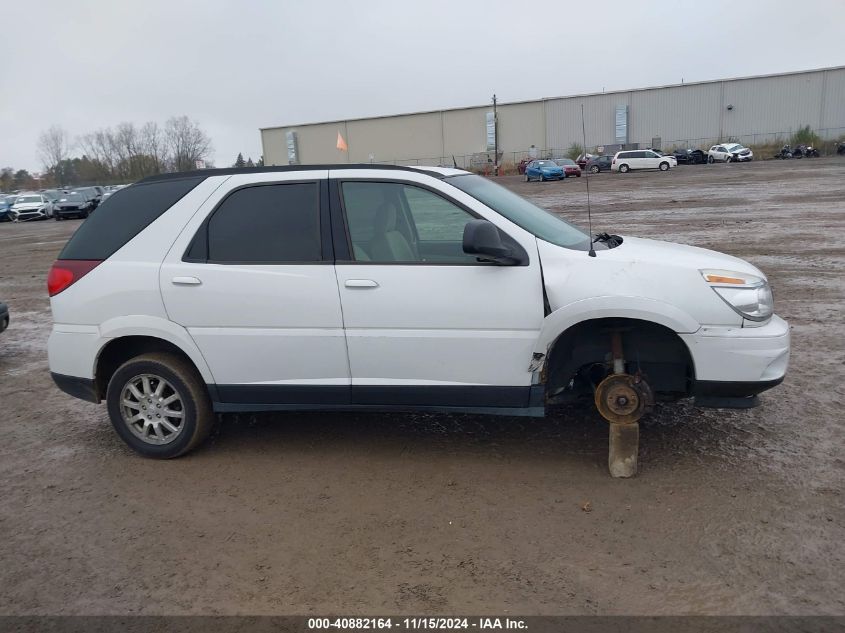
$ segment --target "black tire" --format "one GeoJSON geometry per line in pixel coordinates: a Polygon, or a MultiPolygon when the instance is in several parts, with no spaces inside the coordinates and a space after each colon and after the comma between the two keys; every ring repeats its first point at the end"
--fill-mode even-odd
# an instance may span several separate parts
{"type": "Polygon", "coordinates": [[[628,165],[626,164],[622,164],[619,168],[620,173],[627,173],[630,169],[628,165]]]}
{"type": "Polygon", "coordinates": [[[86,210],[80,214],[80,218],[83,219],[85,219],[89,217],[89,211],[86,210]]]}
{"type": "Polygon", "coordinates": [[[726,163],[730,163],[734,161],[733,160],[731,156],[727,156],[725,161],[726,163]]]}
{"type": "Polygon", "coordinates": [[[58,215],[55,215],[54,218],[55,221],[58,221],[62,218],[58,215]]]}
{"type": "Polygon", "coordinates": [[[598,165],[594,165],[590,167],[590,172],[595,174],[600,172],[600,168],[598,165]]]}
{"type": "Polygon", "coordinates": [[[665,161],[664,161],[659,164],[659,169],[662,171],[668,171],[670,167],[669,163],[665,161]]]}
{"type": "Polygon", "coordinates": [[[708,164],[713,164],[715,161],[714,157],[712,155],[708,155],[708,156],[707,160],[708,164]]]}
{"type": "MultiPolygon", "coordinates": [[[[106,397],[108,413],[116,432],[133,450],[146,457],[168,459],[180,456],[194,449],[208,437],[214,425],[215,418],[206,385],[193,367],[183,359],[168,353],[149,353],[132,358],[117,369],[109,381],[106,397]],[[174,438],[163,444],[145,441],[131,430],[122,413],[122,395],[129,382],[142,375],[163,378],[178,397],[182,412],[181,425],[174,438]]],[[[150,404],[150,419],[153,410],[150,404]]]]}

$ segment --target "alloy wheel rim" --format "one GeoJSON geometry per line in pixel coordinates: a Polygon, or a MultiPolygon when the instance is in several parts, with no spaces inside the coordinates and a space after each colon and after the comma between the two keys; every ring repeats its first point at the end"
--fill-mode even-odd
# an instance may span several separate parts
{"type": "Polygon", "coordinates": [[[121,391],[120,400],[120,408],[121,416],[128,429],[143,442],[154,445],[165,445],[173,442],[180,436],[184,428],[185,412],[181,395],[170,383],[160,376],[153,374],[140,374],[128,380],[121,391]]]}

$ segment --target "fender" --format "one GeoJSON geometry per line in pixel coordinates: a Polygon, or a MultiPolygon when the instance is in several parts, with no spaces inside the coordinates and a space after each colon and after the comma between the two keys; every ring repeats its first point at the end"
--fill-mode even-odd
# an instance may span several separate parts
{"type": "Polygon", "coordinates": [[[184,352],[195,365],[206,384],[214,384],[214,378],[201,352],[186,329],[164,318],[140,315],[130,315],[117,317],[106,321],[100,326],[100,335],[102,342],[95,358],[92,372],[95,368],[102,350],[111,340],[128,336],[146,336],[162,339],[174,345],[184,352]]]}
{"type": "Polygon", "coordinates": [[[534,353],[545,355],[551,346],[564,331],[581,322],[595,319],[613,317],[637,319],[662,325],[678,333],[693,333],[700,329],[700,324],[684,311],[670,304],[656,300],[639,297],[615,296],[594,297],[581,300],[562,306],[547,316],[544,320],[534,353]]]}

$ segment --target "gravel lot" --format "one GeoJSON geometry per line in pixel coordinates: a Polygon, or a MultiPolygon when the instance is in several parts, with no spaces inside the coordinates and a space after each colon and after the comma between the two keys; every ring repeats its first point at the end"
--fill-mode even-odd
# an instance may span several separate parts
{"type": "MultiPolygon", "coordinates": [[[[0,344],[0,614],[411,614],[499,613],[520,614],[845,614],[845,512],[843,508],[843,381],[845,309],[845,159],[679,167],[669,173],[601,174],[590,178],[594,229],[687,243],[743,256],[767,272],[774,286],[777,312],[792,324],[794,349],[785,384],[763,395],[760,408],[741,412],[696,409],[687,403],[661,407],[641,428],[640,475],[634,480],[612,480],[606,472],[607,427],[592,410],[568,410],[565,416],[542,420],[448,416],[302,414],[226,417],[212,441],[188,457],[168,462],[149,461],[132,454],[112,431],[104,408],[72,399],[54,388],[47,370],[46,342],[50,327],[45,272],[79,221],[0,224],[0,298],[10,305],[13,321],[0,344]]],[[[507,177],[505,184],[586,227],[585,178],[543,184],[507,177]]]]}

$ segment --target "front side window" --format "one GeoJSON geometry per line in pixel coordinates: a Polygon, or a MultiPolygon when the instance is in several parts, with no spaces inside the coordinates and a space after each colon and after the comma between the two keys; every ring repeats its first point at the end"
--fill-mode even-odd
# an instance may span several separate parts
{"type": "Polygon", "coordinates": [[[191,248],[192,252],[202,251],[203,228],[207,236],[207,251],[205,259],[210,262],[250,264],[316,262],[322,259],[320,239],[319,192],[317,182],[252,186],[236,190],[223,200],[200,231],[191,248]]]}
{"type": "Polygon", "coordinates": [[[463,252],[463,229],[473,216],[450,201],[427,189],[403,183],[348,181],[342,184],[343,205],[354,259],[359,262],[457,264],[476,263],[476,257],[463,252]]]}
{"type": "Polygon", "coordinates": [[[578,250],[588,250],[591,243],[589,235],[578,227],[570,224],[559,217],[536,206],[524,198],[486,178],[476,175],[469,174],[447,177],[445,181],[471,196],[486,206],[530,233],[543,240],[562,247],[578,250]]]}

